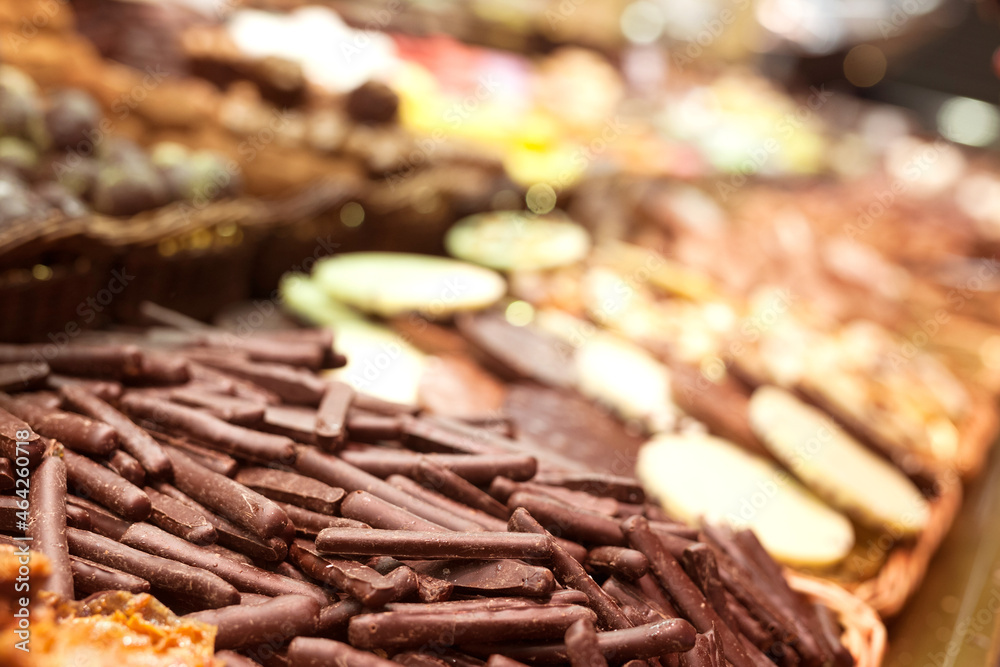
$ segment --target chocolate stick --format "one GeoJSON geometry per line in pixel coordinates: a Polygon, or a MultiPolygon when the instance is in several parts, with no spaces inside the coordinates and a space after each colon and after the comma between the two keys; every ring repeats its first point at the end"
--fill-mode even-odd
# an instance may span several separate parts
{"type": "Polygon", "coordinates": [[[75,507],[86,512],[91,531],[117,541],[130,525],[128,521],[119,518],[103,507],[79,497],[71,495],[66,497],[67,503],[67,517],[71,516],[69,507],[75,507]]]}
{"type": "Polygon", "coordinates": [[[0,407],[28,423],[35,432],[57,440],[67,447],[83,454],[105,456],[118,447],[118,436],[114,429],[106,423],[97,422],[80,415],[44,407],[24,400],[18,400],[6,394],[0,393],[0,407]]]}
{"type": "Polygon", "coordinates": [[[687,574],[703,593],[710,604],[726,625],[732,628],[738,628],[729,612],[724,586],[720,578],[714,553],[709,545],[704,543],[697,543],[686,548],[681,556],[680,563],[687,574]]]}
{"type": "Polygon", "coordinates": [[[266,468],[243,468],[236,475],[236,481],[273,500],[294,505],[323,514],[335,515],[345,494],[343,489],[329,486],[315,479],[292,473],[266,468]]]}
{"type": "Polygon", "coordinates": [[[284,403],[315,406],[319,405],[327,386],[325,381],[306,370],[281,364],[262,362],[239,361],[211,355],[198,355],[197,360],[201,363],[222,372],[251,382],[277,395],[284,403]]]}
{"type": "Polygon", "coordinates": [[[365,608],[359,601],[349,598],[324,607],[320,611],[316,632],[320,636],[330,636],[336,633],[340,633],[345,630],[349,619],[363,612],[365,608]]]}
{"type": "MultiPolygon", "coordinates": [[[[537,460],[528,454],[440,454],[432,453],[423,455],[426,459],[451,471],[472,484],[479,486],[488,485],[496,476],[503,476],[517,480],[530,479],[537,470],[537,460]]],[[[421,460],[421,455],[406,451],[376,448],[365,451],[349,450],[341,452],[341,458],[352,465],[381,478],[394,474],[401,474],[412,478],[421,460]]]]}
{"type": "Polygon", "coordinates": [[[300,595],[284,595],[256,605],[248,606],[242,604],[192,613],[186,617],[216,626],[215,648],[219,650],[228,649],[237,649],[267,642],[281,642],[292,637],[311,634],[315,631],[321,606],[314,598],[300,595]]]}
{"type": "Polygon", "coordinates": [[[507,508],[489,495],[450,470],[433,462],[424,456],[418,463],[414,471],[414,478],[422,484],[446,496],[466,505],[502,520],[507,520],[509,513],[507,508]]]}
{"type": "Polygon", "coordinates": [[[332,381],[328,385],[319,404],[315,430],[319,445],[324,449],[330,451],[336,450],[342,445],[346,435],[345,426],[348,409],[354,398],[354,390],[347,384],[340,382],[332,381]]]}
{"type": "Polygon", "coordinates": [[[137,347],[129,345],[77,345],[56,347],[53,355],[51,345],[19,345],[1,344],[0,349],[0,363],[32,362],[44,359],[52,371],[69,375],[120,379],[124,377],[138,375],[141,367],[142,355],[137,347]]]}
{"type": "Polygon", "coordinates": [[[38,359],[28,363],[0,363],[0,390],[7,391],[24,391],[44,383],[52,371],[47,363],[38,359]]]}
{"type": "Polygon", "coordinates": [[[279,562],[287,556],[288,546],[279,536],[265,541],[211,511],[171,485],[160,483],[156,488],[161,493],[181,502],[205,517],[216,531],[218,545],[207,545],[226,547],[251,558],[270,562],[279,562]]]}
{"type": "Polygon", "coordinates": [[[416,530],[428,532],[448,531],[444,527],[420,517],[406,510],[364,491],[354,491],[347,495],[341,505],[340,512],[343,517],[362,522],[375,528],[391,530],[416,530]]]}
{"type": "Polygon", "coordinates": [[[140,463],[133,457],[122,450],[115,450],[108,460],[106,464],[109,468],[134,485],[138,487],[144,486],[145,482],[145,472],[140,463]]]}
{"type": "Polygon", "coordinates": [[[406,493],[438,507],[445,511],[478,524],[487,530],[499,532],[506,529],[506,521],[499,519],[451,499],[421,485],[412,479],[399,475],[391,475],[386,480],[389,484],[406,493]]]}
{"type": "Polygon", "coordinates": [[[397,558],[416,559],[498,559],[513,558],[530,559],[547,558],[551,553],[551,541],[547,535],[476,532],[423,532],[400,530],[364,530],[348,528],[331,528],[322,531],[316,539],[316,547],[319,552],[346,555],[389,555],[397,558]]]}
{"type": "Polygon", "coordinates": [[[72,600],[74,596],[73,579],[66,536],[67,521],[66,514],[67,472],[65,462],[58,456],[50,455],[45,457],[31,477],[29,499],[27,535],[33,539],[32,546],[49,558],[51,573],[43,588],[55,593],[67,600],[72,600]]]}
{"type": "Polygon", "coordinates": [[[314,448],[306,447],[299,447],[295,467],[298,472],[312,477],[332,486],[339,487],[349,491],[363,490],[427,520],[453,530],[478,530],[478,524],[451,515],[430,504],[409,495],[390,485],[384,481],[352,465],[344,460],[325,454],[314,448]]]}
{"type": "Polygon", "coordinates": [[[173,389],[169,393],[169,397],[172,401],[186,406],[205,410],[217,418],[236,425],[249,426],[258,425],[264,419],[266,404],[234,397],[223,395],[202,389],[185,386],[173,389]]]}
{"type": "Polygon", "coordinates": [[[580,511],[553,499],[537,494],[519,491],[510,496],[508,503],[509,509],[523,508],[529,511],[547,530],[559,536],[600,545],[625,545],[625,540],[617,519],[593,513],[580,511]]]}
{"type": "Polygon", "coordinates": [[[594,612],[584,607],[568,605],[560,606],[519,607],[494,611],[470,612],[455,615],[388,612],[358,615],[349,622],[348,637],[352,646],[369,649],[398,650],[418,647],[431,643],[445,643],[460,646],[484,642],[491,643],[521,640],[546,639],[562,636],[570,625],[581,619],[594,621],[594,612]]]}
{"type": "Polygon", "coordinates": [[[560,486],[589,493],[593,495],[610,497],[622,502],[631,503],[643,503],[645,499],[645,494],[641,486],[632,478],[596,473],[556,472],[546,472],[533,477],[532,482],[553,486],[560,486]]]}
{"type": "Polygon", "coordinates": [[[332,528],[346,528],[371,529],[369,525],[362,522],[347,518],[332,516],[315,512],[297,506],[274,501],[285,512],[297,531],[313,536],[318,535],[322,530],[332,528]]]}
{"type": "MultiPolygon", "coordinates": [[[[19,459],[26,461],[27,467],[34,468],[40,463],[47,443],[23,421],[0,407],[0,456],[15,462],[19,459]]],[[[19,463],[19,467],[25,467],[19,463]]]]}
{"type": "Polygon", "coordinates": [[[281,534],[288,523],[287,515],[272,501],[229,478],[203,467],[181,452],[173,450],[168,452],[174,468],[174,483],[177,488],[197,501],[218,512],[226,518],[265,541],[281,534]]]}
{"type": "Polygon", "coordinates": [[[596,631],[592,622],[582,619],[577,621],[566,631],[564,638],[571,667],[607,667],[608,663],[600,649],[596,631]]]}
{"type": "Polygon", "coordinates": [[[232,457],[227,454],[201,446],[182,438],[151,431],[150,435],[164,447],[171,448],[184,452],[201,465],[215,472],[228,477],[233,477],[239,468],[239,463],[232,457]]]}
{"type": "Polygon", "coordinates": [[[214,574],[171,560],[151,555],[95,534],[68,528],[67,533],[70,551],[74,555],[135,575],[147,580],[156,589],[180,596],[194,604],[208,608],[222,607],[238,603],[240,595],[235,588],[214,574]]]}
{"type": "Polygon", "coordinates": [[[584,565],[602,572],[618,575],[629,580],[634,580],[644,575],[648,570],[648,561],[642,553],[632,549],[612,546],[602,546],[590,550],[587,554],[584,565]]]}
{"type": "MultiPolygon", "coordinates": [[[[667,654],[690,650],[694,646],[697,633],[690,623],[682,619],[669,619],[632,628],[602,632],[598,632],[598,644],[608,664],[619,664],[634,660],[646,660],[667,654]]],[[[531,664],[556,664],[568,662],[569,656],[565,642],[546,644],[505,646],[499,650],[511,658],[531,664]]],[[[495,652],[488,645],[477,649],[478,654],[489,654],[495,652]]]]}
{"type": "Polygon", "coordinates": [[[292,579],[249,565],[239,563],[201,547],[197,546],[148,524],[138,523],[131,526],[122,536],[121,543],[147,553],[169,559],[213,573],[242,591],[270,596],[295,595],[309,596],[321,604],[327,604],[327,598],[319,587],[292,579]]]}
{"type": "Polygon", "coordinates": [[[408,565],[418,573],[443,580],[453,585],[458,593],[474,595],[512,595],[531,597],[540,597],[549,596],[555,588],[555,579],[552,572],[547,568],[530,565],[518,560],[480,561],[436,560],[434,561],[409,561],[408,565]]]}
{"type": "Polygon", "coordinates": [[[150,592],[150,583],[140,577],[75,556],[70,556],[70,570],[75,591],[80,596],[87,596],[95,593],[112,590],[121,590],[136,594],[150,592]]]}
{"type": "Polygon", "coordinates": [[[150,487],[145,487],[144,490],[149,497],[152,505],[150,520],[153,524],[166,531],[182,538],[194,544],[205,545],[213,543],[217,540],[217,532],[205,516],[187,505],[150,487]]]}
{"type": "Polygon", "coordinates": [[[753,667],[756,663],[748,654],[731,628],[725,624],[708,602],[705,597],[684,572],[677,560],[663,547],[657,536],[653,534],[645,517],[634,516],[622,522],[622,529],[632,547],[644,553],[649,561],[650,569],[668,592],[680,611],[686,616],[699,631],[704,632],[717,628],[726,658],[735,667],[753,667]]]}
{"type": "Polygon", "coordinates": [[[297,637],[291,641],[288,650],[288,667],[327,667],[334,665],[341,667],[398,667],[398,663],[382,658],[370,652],[358,650],[346,644],[328,639],[305,637],[297,637]]]}
{"type": "Polygon", "coordinates": [[[130,393],[123,397],[121,403],[124,409],[134,416],[150,420],[156,424],[188,434],[227,453],[257,461],[291,463],[294,459],[294,443],[290,438],[261,432],[231,424],[204,412],[151,397],[130,393]]]}
{"type": "Polygon", "coordinates": [[[121,397],[123,390],[122,385],[118,382],[113,381],[95,380],[52,374],[45,380],[48,388],[58,391],[63,387],[68,386],[80,387],[88,391],[101,400],[109,402],[116,401],[121,397]]]}
{"type": "Polygon", "coordinates": [[[116,514],[129,521],[143,521],[149,516],[151,509],[150,499],[140,488],[130,483],[112,470],[69,450],[64,450],[64,457],[70,490],[85,496],[110,509],[116,514]]]}
{"type": "MultiPolygon", "coordinates": [[[[623,629],[632,626],[615,602],[587,573],[582,565],[565,551],[558,543],[553,543],[551,561],[554,575],[562,585],[583,592],[587,597],[591,606],[595,611],[602,627],[610,629],[623,629]]],[[[549,534],[524,508],[518,508],[512,515],[509,526],[512,531],[540,534],[549,534]]]]}
{"type": "Polygon", "coordinates": [[[147,473],[155,478],[162,478],[171,472],[170,461],[163,449],[152,437],[128,418],[83,387],[74,385],[67,385],[60,388],[60,394],[67,405],[86,415],[110,425],[118,434],[122,448],[138,460],[147,473]]]}
{"type": "Polygon", "coordinates": [[[370,443],[376,443],[386,440],[397,440],[401,435],[401,422],[399,417],[394,415],[383,415],[365,412],[352,408],[346,417],[345,428],[350,439],[355,442],[370,443]]]}
{"type": "Polygon", "coordinates": [[[303,540],[295,540],[289,548],[289,557],[304,573],[315,579],[332,585],[345,592],[368,607],[377,608],[399,597],[400,593],[394,583],[366,566],[350,560],[324,558],[317,553],[313,545],[303,540]]]}

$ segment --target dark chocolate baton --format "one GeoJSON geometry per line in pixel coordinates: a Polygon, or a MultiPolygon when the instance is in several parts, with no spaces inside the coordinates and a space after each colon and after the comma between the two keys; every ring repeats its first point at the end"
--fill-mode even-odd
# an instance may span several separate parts
{"type": "Polygon", "coordinates": [[[300,595],[284,595],[259,604],[248,606],[243,604],[193,613],[186,617],[218,627],[214,645],[217,650],[236,649],[272,641],[281,643],[292,637],[311,634],[315,631],[321,606],[314,598],[300,595]]]}
{"type": "Polygon", "coordinates": [[[608,664],[600,648],[595,628],[592,622],[582,619],[577,621],[566,631],[564,638],[571,667],[607,667],[608,664]]]}
{"type": "Polygon", "coordinates": [[[235,477],[236,481],[273,500],[298,506],[319,513],[332,515],[336,514],[339,505],[345,494],[343,489],[329,486],[315,479],[294,473],[265,468],[242,468],[235,477]]]}
{"type": "Polygon", "coordinates": [[[143,521],[150,515],[151,505],[149,498],[140,488],[129,482],[112,470],[69,450],[65,450],[64,455],[70,491],[85,496],[112,510],[116,514],[130,521],[143,521]]]}
{"type": "Polygon", "coordinates": [[[699,631],[706,632],[716,628],[727,660],[735,667],[753,667],[755,661],[749,656],[735,633],[722,619],[711,606],[703,594],[685,573],[676,559],[669,553],[649,527],[648,520],[640,516],[634,516],[622,522],[622,528],[633,548],[643,552],[649,561],[651,570],[670,595],[683,615],[688,618],[699,631]]]}
{"type": "Polygon", "coordinates": [[[292,595],[307,595],[322,604],[327,604],[326,596],[319,587],[299,581],[249,565],[239,563],[188,542],[148,524],[138,523],[130,527],[121,538],[121,543],[151,554],[170,559],[213,573],[242,591],[271,596],[292,595]]]}
{"type": "Polygon", "coordinates": [[[305,637],[297,637],[291,641],[288,650],[288,667],[328,667],[333,664],[339,667],[399,667],[398,663],[379,657],[373,653],[356,649],[346,644],[328,639],[305,637]]]}
{"type": "Polygon", "coordinates": [[[66,538],[67,520],[66,509],[67,475],[65,462],[57,456],[50,455],[45,457],[30,478],[31,482],[29,500],[27,533],[33,540],[32,546],[47,556],[51,565],[51,574],[43,587],[71,601],[74,597],[73,578],[70,565],[70,557],[66,538]]]}
{"type": "Polygon", "coordinates": [[[389,555],[397,558],[418,559],[493,559],[516,558],[530,559],[547,558],[551,553],[551,539],[545,535],[479,532],[420,532],[401,530],[364,530],[348,528],[331,528],[322,531],[316,539],[316,547],[319,552],[346,555],[389,555]]]}
{"type": "MultiPolygon", "coordinates": [[[[667,654],[690,650],[695,645],[697,632],[690,623],[682,619],[669,619],[637,627],[598,633],[598,644],[608,664],[619,664],[634,660],[646,660],[667,654]]],[[[548,644],[506,646],[501,649],[508,657],[532,664],[556,664],[568,662],[569,658],[565,642],[548,644]]],[[[489,646],[483,646],[476,653],[493,653],[489,646]]]]}
{"type": "Polygon", "coordinates": [[[443,643],[463,646],[468,644],[491,643],[520,640],[545,639],[562,636],[570,625],[581,619],[591,620],[595,618],[593,611],[584,607],[567,605],[553,606],[524,607],[480,612],[472,611],[461,614],[415,613],[386,612],[356,616],[349,623],[348,637],[352,646],[369,649],[398,650],[417,647],[430,643],[443,643]]]}
{"type": "Polygon", "coordinates": [[[234,587],[214,574],[171,560],[151,555],[95,534],[68,528],[67,535],[71,554],[141,577],[149,581],[152,587],[173,594],[182,596],[194,604],[206,608],[222,607],[238,603],[240,594],[234,587]]]}
{"type": "Polygon", "coordinates": [[[632,549],[612,546],[605,546],[592,549],[587,554],[584,564],[599,571],[616,574],[630,580],[637,579],[648,572],[648,561],[642,553],[632,549]]]}
{"type": "Polygon", "coordinates": [[[332,381],[328,385],[319,404],[315,430],[317,439],[320,446],[327,450],[336,450],[343,442],[346,434],[345,427],[348,409],[354,397],[354,390],[347,384],[340,382],[332,381]]]}
{"type": "Polygon", "coordinates": [[[149,582],[139,577],[75,556],[70,556],[70,566],[75,590],[78,595],[86,596],[95,593],[112,590],[121,590],[136,594],[149,592],[150,588],[149,582]]]}
{"type": "MultiPolygon", "coordinates": [[[[580,563],[566,552],[559,544],[555,542],[552,546],[552,557],[551,561],[553,572],[562,585],[583,592],[590,602],[590,606],[595,610],[602,627],[613,629],[623,629],[632,626],[626,616],[611,597],[593,580],[580,563]]],[[[511,530],[537,534],[546,534],[545,530],[524,508],[517,508],[510,519],[511,530]]]]}
{"type": "Polygon", "coordinates": [[[123,397],[121,403],[124,409],[135,416],[150,420],[159,425],[191,435],[228,453],[258,461],[290,463],[294,460],[294,443],[290,438],[262,432],[231,424],[204,412],[152,397],[130,393],[123,397]]]}
{"type": "Polygon", "coordinates": [[[64,402],[70,407],[111,426],[118,434],[122,448],[138,460],[149,475],[159,478],[167,475],[171,469],[170,461],[163,449],[148,433],[134,423],[126,416],[83,387],[71,384],[60,387],[60,393],[64,402]]]}
{"type": "Polygon", "coordinates": [[[67,447],[83,454],[105,456],[118,447],[118,436],[113,427],[105,423],[92,420],[80,415],[44,407],[0,393],[0,407],[28,423],[37,433],[57,440],[67,447]]]}
{"type": "Polygon", "coordinates": [[[174,484],[179,490],[257,536],[264,541],[282,534],[288,522],[287,514],[272,501],[227,477],[214,472],[198,464],[187,455],[176,450],[168,451],[174,470],[174,484]]]}

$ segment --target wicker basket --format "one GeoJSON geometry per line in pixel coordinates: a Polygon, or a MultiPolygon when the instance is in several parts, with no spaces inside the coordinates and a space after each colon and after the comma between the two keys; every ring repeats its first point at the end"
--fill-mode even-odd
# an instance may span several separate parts
{"type": "MultiPolygon", "coordinates": [[[[320,217],[353,196],[353,184],[324,182],[293,198],[268,202],[245,198],[213,203],[198,209],[182,202],[122,220],[95,215],[74,219],[53,218],[39,224],[26,224],[6,229],[0,236],[0,341],[50,340],[54,343],[110,321],[138,322],[140,302],[150,299],[196,317],[207,318],[225,305],[251,297],[261,247],[266,246],[273,229],[320,217]]],[[[329,254],[334,250],[324,245],[313,257],[329,254]]]]}
{"type": "Polygon", "coordinates": [[[962,487],[960,479],[954,474],[940,476],[938,483],[939,494],[930,504],[930,510],[926,526],[916,541],[911,544],[893,546],[876,576],[848,587],[857,597],[870,605],[885,619],[898,613],[923,580],[931,560],[954,521],[962,503],[962,487]]]}
{"type": "Polygon", "coordinates": [[[856,667],[880,667],[886,650],[887,638],[886,629],[877,611],[866,602],[839,586],[830,582],[786,570],[785,575],[790,585],[793,589],[806,595],[814,601],[822,603],[837,615],[843,629],[842,642],[855,659],[856,667]]]}

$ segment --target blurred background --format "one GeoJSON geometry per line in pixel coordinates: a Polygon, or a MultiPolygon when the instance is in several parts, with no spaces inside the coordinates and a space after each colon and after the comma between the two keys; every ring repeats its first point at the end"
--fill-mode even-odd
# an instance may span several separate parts
{"type": "MultiPolygon", "coordinates": [[[[149,299],[205,320],[246,299],[273,297],[283,274],[308,272],[319,257],[362,248],[443,254],[445,230],[467,215],[499,210],[568,214],[596,240],[626,238],[698,269],[749,301],[760,280],[795,286],[809,304],[841,321],[864,316],[906,336],[947,300],[955,334],[933,336],[929,347],[949,360],[963,381],[996,393],[1000,351],[997,271],[969,280],[1000,248],[1000,78],[1000,5],[989,0],[440,0],[0,0],[0,338],[6,341],[46,340],[82,328],[137,321],[140,302],[149,299]],[[108,276],[124,276],[129,289],[115,292],[108,276]]],[[[1000,586],[1000,464],[993,455],[972,467],[982,473],[922,589],[891,625],[887,664],[944,667],[997,661],[995,592],[1000,586]]],[[[688,296],[697,292],[683,275],[673,289],[688,296]]]]}

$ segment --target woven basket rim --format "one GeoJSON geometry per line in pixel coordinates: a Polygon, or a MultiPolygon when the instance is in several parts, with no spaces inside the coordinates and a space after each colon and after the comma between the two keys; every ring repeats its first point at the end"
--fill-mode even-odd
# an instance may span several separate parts
{"type": "Polygon", "coordinates": [[[855,659],[855,667],[879,667],[884,657],[887,645],[887,631],[880,615],[871,605],[851,592],[832,582],[786,569],[784,575],[793,589],[806,595],[816,602],[821,602],[836,614],[843,628],[841,639],[844,645],[855,659]]]}
{"type": "Polygon", "coordinates": [[[343,202],[358,190],[350,184],[334,180],[318,181],[289,197],[278,199],[260,199],[252,197],[238,197],[197,205],[190,202],[177,202],[132,216],[119,218],[94,213],[73,218],[58,214],[41,221],[14,224],[0,232],[0,256],[7,255],[30,244],[49,244],[77,237],[85,238],[112,249],[118,249],[155,244],[167,238],[191,233],[223,224],[236,224],[243,228],[262,229],[292,224],[324,213],[343,202]]]}

